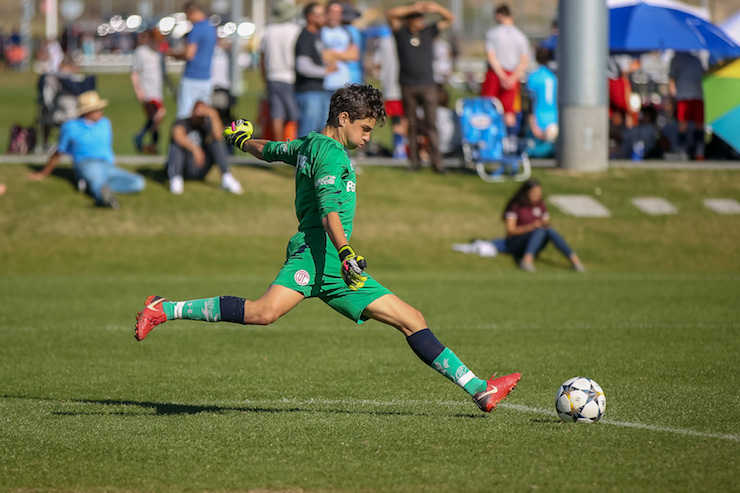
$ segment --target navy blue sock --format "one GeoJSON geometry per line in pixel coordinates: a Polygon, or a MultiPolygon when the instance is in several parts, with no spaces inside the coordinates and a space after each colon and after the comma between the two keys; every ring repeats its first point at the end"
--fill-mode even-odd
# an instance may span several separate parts
{"type": "Polygon", "coordinates": [[[220,311],[221,321],[245,324],[244,317],[244,309],[246,299],[232,296],[220,296],[220,311]]]}
{"type": "Polygon", "coordinates": [[[426,328],[407,337],[407,342],[418,357],[428,365],[432,365],[433,361],[444,351],[445,346],[440,343],[431,331],[427,328],[426,328]]]}

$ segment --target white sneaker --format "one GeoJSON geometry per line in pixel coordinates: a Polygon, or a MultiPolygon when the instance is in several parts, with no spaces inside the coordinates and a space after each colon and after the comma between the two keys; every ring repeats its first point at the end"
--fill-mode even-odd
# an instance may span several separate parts
{"type": "Polygon", "coordinates": [[[453,244],[452,249],[455,251],[468,254],[476,254],[485,258],[492,258],[496,256],[498,252],[496,247],[489,241],[479,239],[469,243],[453,244]]]}
{"type": "Polygon", "coordinates": [[[184,193],[184,179],[180,176],[175,176],[170,179],[170,184],[169,186],[171,194],[180,195],[184,193]]]}
{"type": "Polygon", "coordinates": [[[491,241],[480,240],[476,240],[473,244],[476,253],[481,257],[488,258],[492,258],[496,256],[498,252],[497,248],[494,245],[491,241]]]}
{"type": "Polygon", "coordinates": [[[243,194],[243,190],[241,185],[235,178],[231,173],[225,173],[222,178],[222,188],[229,192],[233,194],[239,195],[243,194]]]}
{"type": "Polygon", "coordinates": [[[475,246],[474,248],[473,243],[457,243],[452,245],[452,250],[458,252],[468,254],[476,253],[475,246]]]}

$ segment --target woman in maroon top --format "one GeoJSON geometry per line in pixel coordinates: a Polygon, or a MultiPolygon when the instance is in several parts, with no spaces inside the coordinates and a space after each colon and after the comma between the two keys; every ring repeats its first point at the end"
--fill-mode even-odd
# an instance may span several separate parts
{"type": "Polygon", "coordinates": [[[550,226],[549,217],[546,206],[542,198],[542,187],[538,180],[530,179],[525,182],[507,204],[503,216],[506,228],[505,250],[516,258],[521,269],[530,272],[535,272],[534,259],[550,240],[570,261],[573,269],[579,272],[586,271],[577,255],[573,252],[564,239],[550,226]]]}

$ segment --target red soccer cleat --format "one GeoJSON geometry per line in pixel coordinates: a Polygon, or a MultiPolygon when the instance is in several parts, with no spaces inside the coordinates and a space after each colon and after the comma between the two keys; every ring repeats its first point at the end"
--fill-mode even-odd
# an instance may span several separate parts
{"type": "Polygon", "coordinates": [[[475,402],[482,411],[487,412],[491,412],[496,406],[500,402],[514,389],[521,377],[521,373],[515,373],[494,379],[495,375],[489,380],[485,391],[477,393],[473,398],[475,402]]]}
{"type": "Polygon", "coordinates": [[[137,314],[135,328],[135,338],[139,341],[143,340],[148,334],[152,330],[158,325],[167,321],[167,318],[160,303],[168,300],[159,296],[153,295],[148,297],[145,303],[145,308],[137,314]]]}

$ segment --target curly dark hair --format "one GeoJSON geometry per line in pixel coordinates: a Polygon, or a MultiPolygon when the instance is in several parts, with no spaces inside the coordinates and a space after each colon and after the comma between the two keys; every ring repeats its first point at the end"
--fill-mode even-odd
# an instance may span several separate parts
{"type": "Polygon", "coordinates": [[[343,112],[347,112],[351,121],[367,118],[372,118],[376,120],[377,125],[383,126],[386,120],[386,115],[384,107],[384,100],[381,91],[370,85],[348,84],[336,90],[331,99],[327,125],[335,127],[339,127],[339,115],[343,112]]]}

